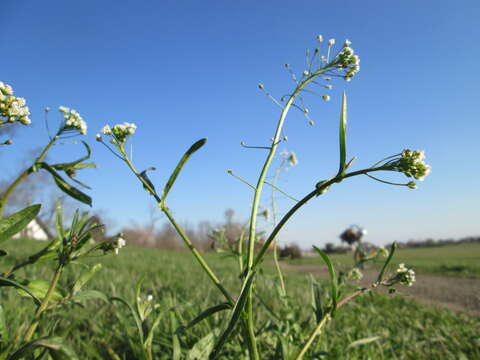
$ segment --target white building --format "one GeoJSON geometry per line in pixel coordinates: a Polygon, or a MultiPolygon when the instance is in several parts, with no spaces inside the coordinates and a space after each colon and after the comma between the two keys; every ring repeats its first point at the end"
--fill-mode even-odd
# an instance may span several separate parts
{"type": "Polygon", "coordinates": [[[23,230],[13,236],[12,238],[26,238],[38,240],[47,240],[53,237],[46,225],[40,218],[37,217],[31,221],[23,230]]]}

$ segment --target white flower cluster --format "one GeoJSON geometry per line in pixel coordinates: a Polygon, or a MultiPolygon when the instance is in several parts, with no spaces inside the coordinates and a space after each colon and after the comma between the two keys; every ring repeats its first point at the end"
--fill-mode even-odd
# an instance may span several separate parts
{"type": "Polygon", "coordinates": [[[60,112],[63,113],[65,121],[64,129],[69,130],[78,130],[81,134],[86,135],[87,131],[87,127],[86,123],[78,112],[72,109],[62,106],[60,106],[59,109],[60,112]]]}
{"type": "Polygon", "coordinates": [[[13,90],[11,86],[0,82],[0,116],[5,118],[9,122],[14,122],[18,121],[23,124],[27,125],[31,124],[29,108],[26,106],[26,101],[24,98],[18,97],[13,96],[13,90]]]}
{"type": "Polygon", "coordinates": [[[408,286],[412,286],[413,282],[415,282],[415,273],[413,269],[410,269],[406,267],[402,262],[398,267],[396,277],[400,284],[406,285],[408,286]]]}
{"type": "Polygon", "coordinates": [[[361,271],[357,268],[353,268],[353,269],[349,271],[347,275],[349,279],[357,280],[357,281],[362,279],[363,277],[363,275],[361,271]]]}
{"type": "MultiPolygon", "coordinates": [[[[423,181],[425,177],[429,175],[431,171],[431,167],[424,162],[425,156],[424,151],[418,150],[414,151],[407,149],[402,152],[401,157],[394,165],[396,170],[404,173],[408,177],[413,177],[419,181],[423,181]]],[[[409,188],[414,188],[417,187],[409,183],[409,188]]]]}
{"type": "Polygon", "coordinates": [[[122,236],[124,235],[120,233],[120,234],[117,235],[117,238],[114,245],[114,251],[117,256],[118,254],[120,249],[126,246],[126,241],[122,236]]]}
{"type": "Polygon", "coordinates": [[[354,50],[350,47],[351,43],[349,40],[346,40],[343,48],[341,52],[337,55],[336,60],[337,64],[337,68],[342,69],[345,71],[344,79],[347,81],[350,81],[356,73],[360,72],[360,60],[359,56],[354,54],[354,50]]]}
{"type": "Polygon", "coordinates": [[[377,255],[383,257],[388,257],[389,253],[389,252],[384,246],[380,246],[377,250],[377,255]]]}
{"type": "MultiPolygon", "coordinates": [[[[106,135],[112,135],[121,143],[125,142],[128,136],[133,135],[138,127],[133,123],[124,122],[123,124],[118,124],[113,126],[113,128],[112,129],[109,125],[105,125],[102,129],[101,132],[106,135]]],[[[101,136],[99,133],[97,136],[97,140],[101,140],[101,136]]]]}

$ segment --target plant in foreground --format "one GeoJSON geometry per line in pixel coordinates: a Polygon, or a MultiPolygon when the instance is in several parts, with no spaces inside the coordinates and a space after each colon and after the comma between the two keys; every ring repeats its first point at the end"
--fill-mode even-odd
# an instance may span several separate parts
{"type": "MultiPolygon", "coordinates": [[[[236,327],[240,325],[239,337],[247,344],[250,359],[260,359],[257,341],[257,332],[255,326],[254,301],[256,292],[255,281],[259,269],[269,248],[290,218],[309,201],[327,192],[332,186],[355,176],[365,175],[379,182],[413,188],[417,185],[412,181],[407,183],[393,183],[376,177],[371,174],[382,171],[397,171],[421,181],[430,171],[430,167],[425,164],[423,152],[419,151],[404,150],[398,154],[384,158],[371,166],[360,170],[349,171],[356,158],[347,160],[346,136],[347,118],[347,99],[344,92],[341,108],[339,132],[339,169],[333,176],[316,182],[311,191],[293,205],[279,221],[261,246],[259,251],[255,251],[258,242],[257,221],[264,184],[268,184],[266,178],[280,142],[287,137],[282,133],[287,115],[292,108],[300,110],[310,123],[314,123],[309,114],[309,109],[304,106],[303,94],[308,93],[320,96],[326,101],[331,100],[329,95],[319,94],[317,89],[331,89],[332,78],[342,78],[349,82],[360,70],[360,59],[351,47],[351,42],[347,40],[339,51],[333,56],[335,40],[331,38],[327,44],[327,55],[320,55],[324,37],[318,36],[318,47],[306,53],[306,67],[298,77],[287,63],[285,65],[295,83],[295,88],[289,95],[282,97],[279,102],[266,89],[262,83],[258,86],[280,109],[280,115],[270,144],[266,146],[248,146],[242,143],[245,147],[267,150],[267,155],[255,186],[242,179],[253,191],[253,195],[247,240],[247,248],[243,249],[243,238],[239,242],[238,252],[240,276],[242,283],[236,298],[226,290],[221,281],[198,250],[194,247],[187,234],[174,218],[166,202],[168,196],[181,170],[190,157],[206,143],[207,139],[202,139],[193,144],[183,156],[159,193],[148,177],[147,172],[153,168],[138,171],[125,150],[125,146],[130,136],[134,134],[136,126],[128,123],[112,126],[105,126],[101,133],[109,137],[109,142],[104,142],[101,134],[97,134],[97,140],[102,143],[117,157],[126,164],[142,184],[145,190],[152,195],[161,210],[165,214],[207,275],[225,298],[226,302],[223,306],[216,305],[199,315],[202,319],[209,315],[224,310],[229,310],[222,333],[218,337],[212,338],[212,347],[209,356],[212,360],[219,357],[225,344],[235,332],[236,327]]],[[[394,275],[384,280],[386,269],[395,251],[394,244],[381,270],[376,282],[341,299],[338,290],[338,280],[329,257],[319,249],[316,249],[329,268],[331,289],[329,303],[318,312],[316,326],[303,344],[293,351],[295,359],[302,359],[326,323],[335,316],[336,311],[360,294],[377,289],[380,285],[390,287],[396,284],[410,284],[414,279],[412,270],[402,268],[394,275]]]]}
{"type": "MultiPolygon", "coordinates": [[[[101,269],[101,264],[87,266],[87,271],[78,271],[73,282],[66,285],[62,283],[62,276],[67,267],[75,266],[82,259],[100,253],[117,252],[126,243],[119,236],[115,242],[105,241],[93,244],[91,232],[100,227],[87,213],[76,212],[70,225],[65,228],[63,224],[61,204],[56,203],[56,236],[42,250],[21,259],[17,259],[13,266],[1,269],[0,278],[0,288],[5,292],[7,287],[16,289],[19,296],[30,298],[35,309],[32,317],[15,332],[5,324],[4,303],[0,304],[0,359],[12,360],[27,357],[41,358],[48,353],[54,358],[64,358],[75,359],[77,355],[63,343],[63,338],[52,335],[58,322],[50,318],[66,306],[79,305],[86,299],[94,298],[109,301],[105,295],[97,291],[83,289],[84,285],[101,269]],[[50,280],[38,279],[23,275],[23,270],[30,266],[47,261],[56,264],[50,280]]],[[[58,172],[63,171],[74,183],[85,188],[89,187],[74,178],[78,170],[97,167],[94,163],[86,163],[91,154],[89,145],[83,141],[87,154],[79,159],[64,163],[48,163],[45,159],[51,148],[66,139],[86,134],[87,126],[80,114],[74,110],[62,106],[58,108],[62,116],[58,129],[52,136],[49,132],[48,119],[49,108],[45,108],[45,119],[49,141],[32,164],[21,172],[0,194],[0,244],[5,242],[28,225],[40,213],[41,204],[29,206],[6,217],[2,216],[17,188],[28,176],[42,169],[50,173],[58,187],[69,196],[90,206],[92,198],[67,182],[58,172]]],[[[27,126],[31,123],[29,110],[25,99],[14,96],[12,87],[0,82],[0,127],[17,122],[27,126]]],[[[2,260],[10,256],[6,251],[0,250],[2,260]]],[[[2,144],[9,145],[13,142],[9,139],[2,144]]]]}

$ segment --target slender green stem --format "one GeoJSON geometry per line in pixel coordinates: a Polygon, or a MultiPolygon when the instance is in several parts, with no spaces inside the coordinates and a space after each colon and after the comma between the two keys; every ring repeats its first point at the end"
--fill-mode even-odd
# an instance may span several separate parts
{"type": "Polygon", "coordinates": [[[12,194],[19,184],[21,184],[30,174],[34,172],[35,168],[35,165],[43,160],[50,149],[58,138],[59,132],[56,136],[52,138],[46,146],[41,153],[35,160],[33,164],[22,172],[10,185],[2,195],[0,199],[0,216],[2,216],[4,212],[9,199],[12,194]]]}
{"type": "Polygon", "coordinates": [[[240,273],[243,273],[243,265],[244,261],[243,256],[243,244],[244,240],[245,228],[243,228],[241,232],[239,237],[238,248],[238,255],[239,267],[240,273]]]}
{"type": "MultiPolygon", "coordinates": [[[[273,250],[273,254],[274,262],[280,283],[281,289],[281,294],[284,298],[287,295],[286,290],[284,278],[280,266],[278,259],[278,241],[275,240],[273,243],[274,245],[273,250]]],[[[275,190],[279,190],[277,189],[276,184],[280,175],[282,167],[285,163],[283,160],[281,164],[276,170],[275,175],[272,182],[272,193],[271,191],[272,199],[272,209],[273,225],[275,226],[277,222],[275,194],[275,190]]]]}
{"type": "Polygon", "coordinates": [[[173,217],[169,210],[162,201],[161,199],[152,187],[140,174],[136,169],[133,164],[127,156],[125,152],[121,150],[124,160],[130,169],[142,183],[146,190],[154,197],[161,209],[165,214],[175,229],[201,266],[215,285],[222,293],[230,304],[234,305],[234,300],[209,266],[206,261],[193,244],[187,235],[173,217]]]}
{"type": "MultiPolygon", "coordinates": [[[[317,71],[302,81],[290,96],[281,113],[268,155],[265,161],[258,180],[252,204],[252,208],[250,218],[250,224],[248,250],[247,257],[248,271],[252,271],[252,267],[254,263],[254,256],[256,237],[256,222],[264,183],[270,166],[273,160],[282,132],[286,117],[296,98],[304,87],[314,80],[314,78],[323,73],[328,69],[328,66],[317,71]]],[[[249,336],[254,336],[254,325],[252,308],[253,297],[252,288],[250,288],[247,303],[247,315],[249,328],[249,336]]],[[[254,354],[250,354],[252,360],[258,360],[258,349],[255,348],[254,354]]],[[[253,344],[257,343],[255,339],[250,339],[253,344]]]]}
{"type": "Polygon", "coordinates": [[[162,210],[165,214],[171,223],[186,245],[190,250],[199,263],[218,289],[222,292],[230,304],[234,303],[233,299],[221,283],[213,271],[206,262],[205,260],[195,247],[183,230],[178,224],[173,217],[169,210],[166,208],[162,210]]]}
{"type": "Polygon", "coordinates": [[[48,307],[49,302],[56,287],[63,271],[64,266],[63,264],[59,264],[55,272],[52,280],[46,294],[36,312],[34,319],[31,324],[24,337],[24,341],[27,342],[31,340],[37,327],[38,327],[41,315],[48,307]]]}
{"type": "Polygon", "coordinates": [[[316,337],[320,334],[322,329],[330,319],[331,318],[330,313],[327,313],[317,325],[313,332],[311,334],[307,341],[304,345],[301,350],[295,358],[295,360],[301,360],[312,344],[316,337]]]}

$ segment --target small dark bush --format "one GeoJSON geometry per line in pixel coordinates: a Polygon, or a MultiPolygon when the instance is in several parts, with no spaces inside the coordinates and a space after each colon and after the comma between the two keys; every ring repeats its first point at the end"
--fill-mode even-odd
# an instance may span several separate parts
{"type": "Polygon", "coordinates": [[[291,244],[284,246],[280,251],[279,256],[280,254],[280,258],[284,258],[297,259],[302,258],[302,252],[298,245],[296,244],[291,244]]]}

